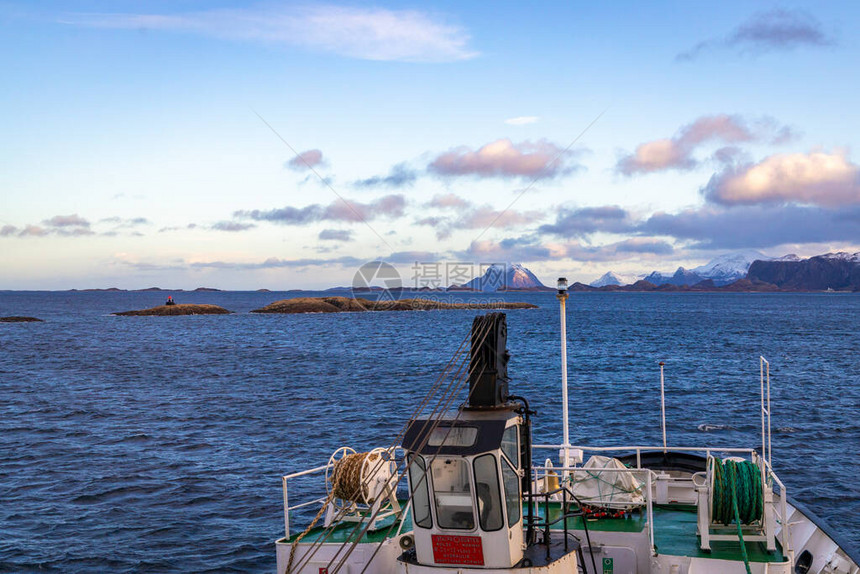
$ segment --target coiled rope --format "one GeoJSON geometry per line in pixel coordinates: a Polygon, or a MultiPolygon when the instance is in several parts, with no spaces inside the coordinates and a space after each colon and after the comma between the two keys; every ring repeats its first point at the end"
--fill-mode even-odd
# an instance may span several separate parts
{"type": "MultiPolygon", "coordinates": [[[[472,366],[469,362],[469,355],[463,351],[468,350],[472,333],[464,337],[454,355],[436,379],[431,388],[415,409],[408,422],[404,425],[391,448],[400,443],[409,425],[413,421],[432,403],[432,399],[441,391],[441,395],[430,412],[425,414],[427,419],[423,428],[427,430],[419,450],[438,426],[443,416],[458,393],[468,384],[472,371],[472,366]],[[468,363],[469,368],[463,371],[468,363]]],[[[349,548],[336,566],[331,570],[331,574],[337,574],[372,522],[380,508],[369,519],[370,523],[363,525],[359,522],[348,538],[354,539],[349,548]]],[[[324,535],[315,540],[296,566],[295,571],[299,571],[307,565],[316,553],[329,538],[337,525],[333,523],[324,535]]],[[[328,504],[333,498],[331,492],[313,521],[311,527],[316,523],[328,504]]],[[[382,547],[381,540],[360,574],[364,574],[372,561],[382,547]]],[[[405,477],[412,463],[408,461],[397,476],[397,484],[405,477]]],[[[481,344],[485,340],[490,330],[487,326],[480,331],[481,344]]],[[[288,574],[293,573],[292,558],[295,551],[295,543],[291,551],[290,565],[287,570],[288,574]]],[[[328,563],[330,569],[340,554],[340,549],[328,563]]],[[[344,514],[346,509],[342,509],[334,517],[336,522],[344,514]]],[[[395,521],[389,529],[388,536],[397,525],[395,521]]],[[[454,421],[458,420],[462,411],[458,411],[454,421]]],[[[311,529],[309,528],[300,536],[302,537],[311,529]]]]}
{"type": "Polygon", "coordinates": [[[710,461],[713,480],[711,506],[711,517],[713,522],[728,525],[736,523],[741,551],[747,573],[751,574],[750,566],[741,526],[752,524],[762,519],[764,506],[764,495],[762,485],[760,468],[751,461],[722,460],[712,457],[710,461]]]}
{"type": "Polygon", "coordinates": [[[360,502],[369,495],[367,485],[361,484],[361,471],[366,458],[370,463],[379,460],[379,453],[362,452],[349,454],[334,463],[331,478],[332,483],[331,490],[315,517],[308,526],[292,543],[289,560],[286,572],[291,572],[298,543],[310,532],[322,516],[328,505],[336,498],[354,502],[360,502]]]}
{"type": "Polygon", "coordinates": [[[334,498],[355,502],[371,504],[369,485],[361,483],[362,468],[365,462],[374,463],[379,457],[378,453],[365,452],[361,453],[348,454],[334,463],[332,474],[332,491],[334,498]]]}

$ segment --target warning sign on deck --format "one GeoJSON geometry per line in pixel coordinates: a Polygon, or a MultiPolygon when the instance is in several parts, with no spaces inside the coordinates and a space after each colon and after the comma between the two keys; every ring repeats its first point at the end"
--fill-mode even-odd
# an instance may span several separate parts
{"type": "Polygon", "coordinates": [[[484,565],[484,561],[481,538],[478,536],[432,535],[432,544],[434,561],[438,564],[480,565],[484,565]]]}

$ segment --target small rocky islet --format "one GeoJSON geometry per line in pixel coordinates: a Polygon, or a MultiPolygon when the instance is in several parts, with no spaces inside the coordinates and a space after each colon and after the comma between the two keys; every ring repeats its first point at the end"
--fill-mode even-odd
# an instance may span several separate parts
{"type": "MultiPolygon", "coordinates": [[[[252,310],[251,313],[269,314],[335,313],[340,312],[395,311],[462,310],[527,309],[538,308],[530,303],[498,301],[451,303],[436,300],[419,298],[378,301],[368,299],[333,296],[331,297],[301,297],[276,301],[259,309],[252,310]]],[[[219,306],[210,304],[172,304],[145,309],[112,313],[119,316],[168,316],[191,315],[225,315],[233,312],[219,306]]]]}
{"type": "Polygon", "coordinates": [[[284,314],[384,311],[469,310],[505,309],[532,309],[538,306],[529,303],[500,301],[484,302],[449,303],[437,300],[417,298],[393,300],[377,301],[361,298],[353,298],[338,296],[331,297],[301,297],[276,301],[260,309],[253,310],[252,313],[284,314]]]}
{"type": "Polygon", "coordinates": [[[147,309],[112,313],[113,315],[122,316],[169,316],[192,315],[219,315],[230,314],[233,312],[219,306],[211,304],[175,304],[171,305],[162,305],[147,309]]]}

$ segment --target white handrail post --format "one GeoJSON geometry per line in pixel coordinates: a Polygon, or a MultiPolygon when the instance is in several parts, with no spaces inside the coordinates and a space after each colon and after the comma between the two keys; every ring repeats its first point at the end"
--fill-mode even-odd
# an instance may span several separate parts
{"type": "Polygon", "coordinates": [[[771,413],[770,390],[769,363],[763,356],[760,356],[760,373],[761,429],[762,451],[762,458],[767,461],[768,465],[772,465],[771,445],[771,413]]]}
{"type": "Polygon", "coordinates": [[[768,437],[767,435],[768,447],[767,456],[769,465],[772,466],[772,454],[771,431],[771,412],[770,389],[769,362],[765,361],[766,365],[766,376],[767,398],[767,419],[768,437]]]}
{"type": "Polygon", "coordinates": [[[761,429],[762,455],[765,460],[767,460],[765,451],[766,447],[765,438],[765,415],[764,392],[764,357],[760,355],[760,407],[761,429]]]}
{"type": "Polygon", "coordinates": [[[665,403],[664,380],[664,368],[665,362],[659,362],[660,370],[660,381],[661,403],[662,436],[663,441],[664,455],[667,451],[666,421],[665,410],[665,403]]]}
{"type": "Polygon", "coordinates": [[[652,472],[650,469],[646,469],[646,490],[647,494],[646,503],[647,504],[646,508],[649,530],[649,534],[651,550],[651,555],[656,557],[656,552],[654,540],[655,538],[654,528],[655,528],[653,516],[652,489],[652,472]]]}
{"type": "Polygon", "coordinates": [[[562,467],[569,467],[569,457],[570,443],[569,439],[568,398],[567,364],[566,323],[566,301],[568,297],[567,288],[567,280],[563,277],[558,279],[558,290],[557,297],[560,303],[561,352],[562,398],[563,438],[563,448],[564,458],[562,467]]]}
{"type": "Polygon", "coordinates": [[[287,488],[287,477],[283,477],[282,482],[284,505],[285,533],[285,539],[289,540],[290,535],[289,520],[288,489],[287,488]]]}

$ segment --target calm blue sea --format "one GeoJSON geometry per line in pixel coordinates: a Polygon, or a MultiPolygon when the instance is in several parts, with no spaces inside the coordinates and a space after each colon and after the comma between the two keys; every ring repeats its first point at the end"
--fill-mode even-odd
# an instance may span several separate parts
{"type": "MultiPolygon", "coordinates": [[[[469,328],[475,312],[455,311],[314,315],[252,315],[250,310],[294,294],[245,292],[174,293],[178,302],[217,303],[237,313],[229,316],[114,317],[111,312],[161,305],[167,293],[0,292],[0,315],[34,315],[47,321],[34,324],[0,324],[0,571],[123,572],[273,572],[275,567],[274,540],[283,535],[281,475],[325,462],[334,449],[345,444],[360,450],[389,444],[469,328]]],[[[836,294],[573,294],[568,306],[572,441],[580,444],[660,443],[658,360],[666,361],[668,441],[676,445],[758,446],[759,442],[759,354],[771,360],[775,465],[790,494],[824,518],[856,546],[860,546],[860,296],[836,294]]],[[[528,397],[538,412],[535,441],[541,443],[561,441],[557,302],[552,293],[506,294],[505,298],[538,303],[540,310],[508,311],[511,389],[528,397]]]]}

